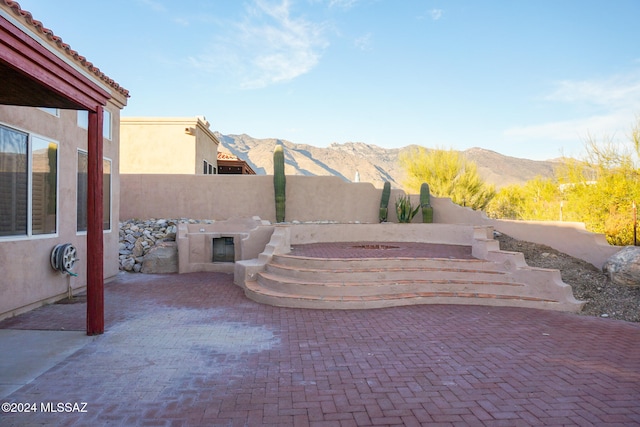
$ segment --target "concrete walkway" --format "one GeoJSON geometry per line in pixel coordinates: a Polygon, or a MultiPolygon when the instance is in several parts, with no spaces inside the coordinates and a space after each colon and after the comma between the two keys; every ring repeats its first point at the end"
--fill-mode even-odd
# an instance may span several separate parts
{"type": "MultiPolygon", "coordinates": [[[[23,386],[0,399],[1,403],[32,404],[30,413],[0,413],[1,426],[46,425],[262,426],[471,425],[487,426],[570,425],[640,425],[640,324],[541,310],[471,306],[415,306],[356,311],[302,310],[261,305],[248,300],[226,273],[195,273],[184,275],[162,275],[122,274],[105,288],[106,334],[91,338],[83,338],[43,370],[34,370],[23,386]]],[[[54,304],[0,323],[0,345],[5,359],[7,348],[33,347],[30,330],[84,330],[86,305],[80,304],[54,304]]],[[[22,356],[0,366],[0,384],[22,365],[22,356]]]]}
{"type": "Polygon", "coordinates": [[[82,331],[52,331],[30,330],[0,329],[0,399],[4,399],[15,391],[33,380],[67,358],[92,340],[93,338],[88,336],[82,331]]]}

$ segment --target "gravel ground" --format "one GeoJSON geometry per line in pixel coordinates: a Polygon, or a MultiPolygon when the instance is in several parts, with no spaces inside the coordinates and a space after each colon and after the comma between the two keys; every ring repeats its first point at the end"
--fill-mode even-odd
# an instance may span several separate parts
{"type": "Polygon", "coordinates": [[[520,241],[503,234],[495,237],[500,243],[500,250],[522,252],[528,265],[534,267],[556,269],[560,270],[563,281],[572,287],[575,299],[588,301],[580,314],[586,315],[616,319],[632,322],[640,322],[640,287],[630,287],[617,285],[609,281],[604,273],[589,263],[565,254],[547,246],[524,241],[520,241]]]}

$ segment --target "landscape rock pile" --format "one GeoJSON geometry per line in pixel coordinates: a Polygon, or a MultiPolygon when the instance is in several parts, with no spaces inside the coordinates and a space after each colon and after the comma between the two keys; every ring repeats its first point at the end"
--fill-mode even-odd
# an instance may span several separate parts
{"type": "Polygon", "coordinates": [[[119,223],[119,260],[120,270],[131,272],[139,272],[143,271],[143,265],[146,256],[156,248],[171,246],[171,241],[175,245],[178,224],[183,223],[197,224],[198,223],[213,223],[213,220],[197,220],[184,218],[176,219],[152,219],[144,220],[132,219],[119,223]]]}

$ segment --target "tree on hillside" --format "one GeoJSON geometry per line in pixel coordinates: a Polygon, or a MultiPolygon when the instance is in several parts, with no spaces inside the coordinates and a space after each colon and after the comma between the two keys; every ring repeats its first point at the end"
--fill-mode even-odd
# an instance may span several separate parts
{"type": "Polygon", "coordinates": [[[632,142],[635,147],[636,154],[640,160],[640,116],[638,116],[636,120],[636,124],[635,125],[632,129],[630,138],[632,142]]]}
{"type": "Polygon", "coordinates": [[[407,191],[417,193],[422,183],[427,182],[430,187],[431,194],[438,197],[449,197],[454,203],[480,210],[484,209],[495,194],[495,188],[483,182],[478,173],[476,164],[465,159],[461,153],[451,150],[436,149],[428,150],[422,147],[413,147],[399,154],[399,161],[406,174],[407,178],[404,184],[407,191]]]}
{"type": "Polygon", "coordinates": [[[496,218],[523,220],[559,220],[561,216],[560,208],[562,195],[558,185],[552,180],[539,177],[525,183],[524,185],[512,185],[501,188],[493,199],[486,208],[486,212],[489,217],[496,218]]]}
{"type": "Polygon", "coordinates": [[[616,245],[627,245],[633,243],[633,228],[632,205],[640,201],[640,118],[633,128],[629,138],[630,146],[614,142],[611,138],[604,138],[599,141],[590,136],[585,143],[586,154],[582,160],[566,159],[563,166],[556,171],[556,181],[538,179],[528,182],[522,186],[511,186],[501,189],[487,209],[487,216],[498,218],[533,220],[557,220],[561,218],[566,221],[584,222],[587,230],[605,234],[609,243],[616,245]]]}
{"type": "Polygon", "coordinates": [[[526,202],[525,192],[522,185],[514,184],[500,189],[495,196],[487,206],[485,211],[488,217],[492,218],[518,220],[525,219],[524,213],[526,202]]]}
{"type": "Polygon", "coordinates": [[[632,207],[634,202],[640,201],[640,119],[632,130],[629,140],[629,146],[616,143],[610,138],[599,141],[590,136],[585,145],[586,155],[582,161],[568,162],[558,178],[566,183],[564,194],[566,206],[567,219],[584,222],[588,230],[605,234],[609,243],[619,245],[633,244],[633,234],[632,207]]]}

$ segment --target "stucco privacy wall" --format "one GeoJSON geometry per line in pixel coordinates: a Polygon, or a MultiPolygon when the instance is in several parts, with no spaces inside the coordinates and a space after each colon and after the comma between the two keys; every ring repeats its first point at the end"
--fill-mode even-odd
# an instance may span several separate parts
{"type": "MultiPolygon", "coordinates": [[[[224,175],[202,176],[172,175],[138,175],[122,174],[121,179],[121,208],[120,217],[124,220],[134,218],[185,217],[220,220],[238,217],[258,217],[275,223],[273,177],[268,175],[224,175]]],[[[286,221],[318,221],[378,223],[378,218],[381,190],[368,183],[350,183],[336,177],[287,176],[286,199],[286,221]]],[[[583,225],[578,223],[508,221],[488,219],[483,212],[479,212],[453,204],[450,199],[431,197],[431,203],[434,209],[434,223],[447,224],[489,225],[502,232],[518,239],[547,245],[558,250],[591,263],[600,269],[605,260],[622,248],[608,245],[602,235],[586,232],[583,225]]],[[[397,222],[393,201],[404,192],[392,189],[389,205],[389,222],[397,222]]],[[[413,194],[412,199],[414,206],[418,204],[418,196],[413,194]]],[[[419,212],[413,222],[421,222],[421,216],[419,212]]]]}
{"type": "MultiPolygon", "coordinates": [[[[87,130],[77,126],[77,112],[72,110],[59,110],[59,118],[37,108],[0,105],[0,124],[56,142],[58,147],[58,162],[57,233],[30,237],[0,237],[0,264],[3,270],[0,276],[0,319],[18,314],[48,302],[54,301],[65,296],[69,285],[77,291],[86,287],[86,232],[76,232],[77,204],[77,172],[78,150],[87,151],[87,130]],[[70,243],[77,247],[79,260],[73,268],[78,277],[71,277],[54,271],[50,264],[51,250],[60,243],[70,243]]],[[[104,278],[114,277],[119,271],[118,248],[119,195],[120,187],[118,176],[118,132],[120,107],[110,104],[105,108],[111,112],[112,128],[112,139],[105,138],[103,144],[103,157],[111,161],[111,230],[104,231],[104,278]]]]}
{"type": "MultiPolygon", "coordinates": [[[[121,174],[123,189],[121,201],[121,218],[184,217],[221,220],[236,217],[258,217],[275,223],[273,177],[262,175],[214,175],[208,176],[121,174]]],[[[337,177],[321,177],[287,176],[286,197],[286,221],[323,221],[377,223],[381,192],[369,183],[347,183],[337,177]]],[[[394,190],[391,197],[390,207],[400,191],[394,190]]],[[[395,215],[390,208],[389,219],[395,221],[395,215]]]]}

